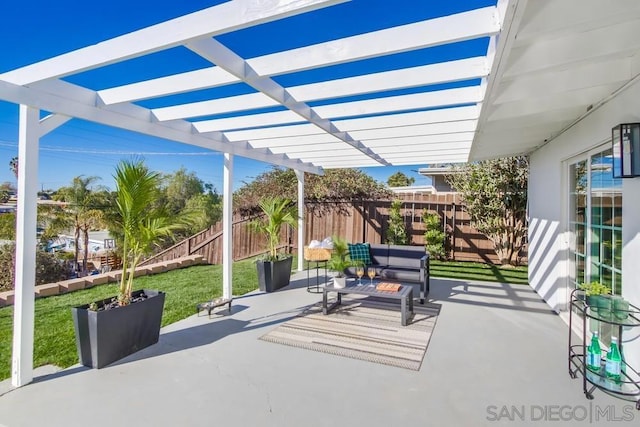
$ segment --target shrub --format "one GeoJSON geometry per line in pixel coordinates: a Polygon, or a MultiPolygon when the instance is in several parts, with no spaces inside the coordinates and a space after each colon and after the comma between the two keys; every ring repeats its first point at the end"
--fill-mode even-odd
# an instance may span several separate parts
{"type": "Polygon", "coordinates": [[[433,213],[428,213],[425,209],[422,216],[422,220],[425,226],[425,234],[424,232],[426,250],[430,253],[431,258],[440,259],[445,259],[447,255],[445,248],[445,243],[446,233],[442,230],[440,215],[433,213]]]}
{"type": "Polygon", "coordinates": [[[399,200],[392,201],[389,213],[389,217],[387,233],[387,243],[391,244],[400,245],[407,244],[408,240],[407,236],[407,232],[405,224],[405,220],[401,212],[402,202],[399,200]]]}
{"type": "MultiPolygon", "coordinates": [[[[68,266],[53,254],[38,250],[36,253],[36,285],[45,284],[67,279],[70,273],[68,266]]],[[[0,246],[0,291],[12,290],[14,286],[15,256],[15,244],[12,243],[0,246]]]]}

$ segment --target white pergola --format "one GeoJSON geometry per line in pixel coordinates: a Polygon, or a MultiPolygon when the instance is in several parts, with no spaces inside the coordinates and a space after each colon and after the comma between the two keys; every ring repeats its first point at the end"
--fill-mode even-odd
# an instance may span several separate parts
{"type": "MultiPolygon", "coordinates": [[[[640,10],[637,0],[618,0],[614,6],[598,0],[496,0],[496,5],[287,50],[277,50],[277,41],[261,40],[275,45],[274,53],[251,58],[243,57],[216,39],[223,35],[346,2],[346,0],[235,0],[11,71],[0,74],[0,99],[20,105],[17,247],[12,382],[17,387],[32,381],[37,172],[39,138],[71,119],[76,118],[225,153],[223,195],[232,195],[233,156],[240,156],[294,169],[299,179],[299,203],[303,204],[304,172],[322,174],[324,169],[375,166],[453,163],[528,152],[556,136],[584,114],[583,108],[605,101],[608,93],[633,80],[637,72],[637,58],[628,55],[638,51],[637,29],[640,10]],[[69,83],[67,77],[175,48],[185,48],[212,64],[203,68],[100,90],[69,83]],[[446,62],[404,67],[284,87],[278,77],[324,68],[464,42],[484,38],[488,47],[482,54],[446,62]],[[145,101],[177,99],[174,95],[230,86],[243,85],[245,93],[188,103],[166,102],[159,108],[144,108],[145,101]],[[609,72],[612,59],[618,63],[617,72],[609,72]],[[440,89],[450,83],[462,83],[452,88],[440,89]],[[51,113],[41,120],[41,111],[51,113]]],[[[231,197],[224,197],[223,287],[225,296],[231,295],[231,197]]],[[[302,252],[303,220],[299,218],[299,248],[302,252]]]]}

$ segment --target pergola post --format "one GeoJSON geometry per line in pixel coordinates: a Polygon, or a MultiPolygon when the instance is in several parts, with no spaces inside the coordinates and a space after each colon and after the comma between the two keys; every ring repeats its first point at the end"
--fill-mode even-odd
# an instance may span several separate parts
{"type": "Polygon", "coordinates": [[[14,307],[12,374],[12,385],[18,387],[28,384],[33,380],[34,324],[35,274],[36,267],[37,217],[38,165],[39,137],[39,110],[25,105],[20,105],[18,170],[16,232],[15,292],[14,307]]]}
{"type": "Polygon", "coordinates": [[[304,249],[305,227],[305,214],[304,191],[304,171],[295,170],[298,186],[298,256],[297,267],[298,271],[304,271],[304,249]]]}
{"type": "Polygon", "coordinates": [[[223,185],[223,210],[222,214],[223,230],[223,299],[231,298],[232,294],[233,235],[232,201],[233,193],[233,188],[232,184],[233,176],[233,155],[229,153],[224,153],[224,160],[223,185]]]}

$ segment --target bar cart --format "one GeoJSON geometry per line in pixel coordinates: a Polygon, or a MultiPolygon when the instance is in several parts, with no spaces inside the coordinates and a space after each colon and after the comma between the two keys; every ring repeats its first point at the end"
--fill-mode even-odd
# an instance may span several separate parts
{"type": "Polygon", "coordinates": [[[571,293],[569,327],[568,354],[568,365],[570,378],[576,378],[580,374],[583,380],[583,390],[587,399],[592,400],[594,390],[599,389],[613,396],[630,401],[635,401],[636,410],[640,410],[640,383],[633,378],[640,378],[638,371],[624,361],[620,381],[615,381],[605,376],[604,357],[601,362],[601,369],[597,372],[587,369],[586,359],[588,341],[587,330],[587,319],[594,320],[607,324],[612,325],[613,333],[618,335],[621,354],[623,354],[622,334],[623,328],[631,328],[640,327],[640,309],[632,304],[628,304],[628,310],[603,312],[602,316],[598,307],[590,306],[586,301],[586,296],[584,291],[576,289],[571,293]],[[579,313],[583,315],[575,321],[582,321],[582,343],[577,344],[573,342],[572,325],[573,319],[579,313]]]}

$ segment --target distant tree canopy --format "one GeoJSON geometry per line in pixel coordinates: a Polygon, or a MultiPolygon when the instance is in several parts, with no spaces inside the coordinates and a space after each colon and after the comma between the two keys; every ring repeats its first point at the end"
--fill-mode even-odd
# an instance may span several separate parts
{"type": "Polygon", "coordinates": [[[198,196],[203,194],[205,190],[203,181],[197,177],[194,172],[188,172],[183,166],[180,169],[171,174],[162,175],[162,191],[164,194],[161,201],[165,204],[165,206],[171,213],[176,214],[185,208],[187,201],[193,197],[198,196]]]}
{"type": "Polygon", "coordinates": [[[527,157],[511,157],[468,164],[454,168],[455,172],[447,178],[452,187],[461,193],[467,211],[471,217],[472,225],[492,241],[494,249],[502,264],[517,264],[518,254],[524,244],[524,238],[527,232],[526,210],[527,206],[528,162],[527,157]]]}
{"type": "Polygon", "coordinates": [[[403,187],[412,185],[415,181],[415,178],[408,176],[402,172],[398,171],[390,176],[387,181],[388,187],[403,187]]]}
{"type": "Polygon", "coordinates": [[[176,239],[183,238],[203,230],[214,224],[221,219],[222,211],[222,198],[217,193],[213,185],[204,182],[193,172],[189,172],[183,167],[173,173],[163,175],[159,201],[171,215],[188,219],[189,227],[180,231],[174,231],[176,239]]]}
{"type": "MultiPolygon", "coordinates": [[[[353,169],[332,169],[326,170],[323,176],[312,174],[305,174],[305,200],[310,204],[315,213],[327,208],[319,205],[314,206],[312,202],[331,202],[333,206],[340,208],[344,203],[362,199],[373,200],[390,197],[391,193],[383,185],[361,171],[353,169]]],[[[259,211],[258,206],[261,199],[267,196],[280,196],[293,200],[297,200],[297,179],[294,171],[289,169],[282,169],[276,167],[257,176],[252,182],[246,183],[234,193],[234,210],[244,215],[250,215],[259,211]]]]}

